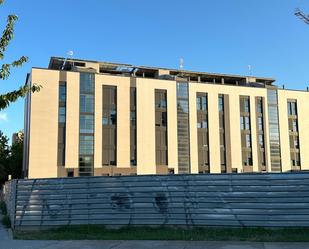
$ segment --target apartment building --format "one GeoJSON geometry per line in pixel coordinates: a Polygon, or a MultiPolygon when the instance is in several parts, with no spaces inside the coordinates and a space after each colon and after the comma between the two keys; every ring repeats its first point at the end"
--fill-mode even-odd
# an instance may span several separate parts
{"type": "Polygon", "coordinates": [[[264,172],[279,172],[309,170],[309,92],[292,90],[280,89],[274,85],[274,79],[261,77],[232,75],[191,71],[74,59],[51,57],[48,68],[33,68],[26,78],[26,84],[36,83],[42,85],[42,90],[38,93],[27,94],[25,105],[24,176],[29,178],[116,175],[155,174],[186,174],[264,172]]]}

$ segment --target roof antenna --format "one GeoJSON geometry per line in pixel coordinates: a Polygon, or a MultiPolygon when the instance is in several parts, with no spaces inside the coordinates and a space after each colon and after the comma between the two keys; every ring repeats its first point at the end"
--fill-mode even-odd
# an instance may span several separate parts
{"type": "Polygon", "coordinates": [[[182,70],[183,70],[184,66],[184,60],[185,59],[181,58],[179,60],[179,69],[182,70]]]}
{"type": "Polygon", "coordinates": [[[252,76],[252,67],[253,66],[249,65],[248,64],[249,76],[252,76]]]}
{"type": "MultiPolygon", "coordinates": [[[[67,56],[64,61],[62,66],[61,70],[64,70],[65,65],[68,58],[71,59],[72,59],[73,55],[74,54],[72,50],[71,50],[66,53],[67,55],[67,56]]],[[[74,62],[73,65],[74,67],[74,62]]]]}

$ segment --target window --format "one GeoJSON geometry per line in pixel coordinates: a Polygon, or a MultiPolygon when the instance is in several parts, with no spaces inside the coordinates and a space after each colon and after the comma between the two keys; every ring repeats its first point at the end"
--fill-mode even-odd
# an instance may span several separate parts
{"type": "Polygon", "coordinates": [[[260,172],[263,171],[267,171],[265,158],[266,157],[265,153],[264,125],[264,113],[263,108],[264,98],[262,97],[255,97],[256,101],[256,112],[257,132],[257,144],[258,156],[257,160],[258,164],[258,168],[260,172]]]}
{"type": "Polygon", "coordinates": [[[92,155],[94,152],[94,137],[92,136],[91,136],[84,135],[80,136],[80,147],[79,145],[80,154],[87,155],[92,155]]]}
{"type": "Polygon", "coordinates": [[[197,109],[197,123],[198,151],[198,160],[199,172],[202,173],[208,173],[210,172],[209,163],[209,155],[208,122],[208,117],[207,94],[205,93],[197,93],[197,103],[201,102],[200,108],[197,109]]]}
{"type": "Polygon", "coordinates": [[[116,110],[111,110],[110,113],[110,117],[109,118],[111,126],[112,125],[116,125],[117,118],[116,114],[116,110]]]}
{"type": "Polygon", "coordinates": [[[218,104],[219,112],[225,111],[224,110],[224,95],[220,94],[218,98],[218,104]]]}
{"type": "Polygon", "coordinates": [[[67,177],[74,177],[74,171],[70,170],[67,172],[67,177]]]}
{"type": "Polygon", "coordinates": [[[159,107],[164,108],[168,107],[167,106],[167,104],[166,100],[161,100],[159,107]]]}
{"type": "Polygon", "coordinates": [[[258,97],[257,100],[257,113],[262,114],[263,112],[263,101],[261,97],[258,97]]]}
{"type": "Polygon", "coordinates": [[[132,126],[136,126],[136,111],[131,111],[130,114],[130,118],[131,124],[132,126]]]}
{"type": "Polygon", "coordinates": [[[81,114],[80,117],[80,133],[94,133],[94,120],[93,115],[91,115],[81,114]]]}
{"type": "Polygon", "coordinates": [[[161,113],[162,115],[162,120],[161,118],[162,122],[161,123],[163,127],[167,127],[167,112],[163,112],[161,113]]]}
{"type": "Polygon", "coordinates": [[[66,121],[66,107],[59,107],[59,123],[65,123],[66,121]]]}
{"type": "Polygon", "coordinates": [[[102,130],[102,165],[105,166],[116,165],[117,151],[117,90],[116,86],[103,85],[103,96],[102,94],[103,100],[102,99],[103,104],[102,109],[103,109],[102,130]]]}
{"type": "Polygon", "coordinates": [[[179,113],[183,113],[188,114],[189,111],[188,100],[178,99],[177,102],[177,107],[178,107],[177,109],[179,113]]]}
{"type": "Polygon", "coordinates": [[[82,156],[84,157],[80,157],[80,161],[84,164],[83,165],[87,166],[91,166],[93,159],[91,156],[82,156]]]}
{"type": "Polygon", "coordinates": [[[197,110],[203,110],[203,111],[207,110],[207,100],[206,96],[200,96],[202,97],[197,97],[197,110]]]}
{"type": "Polygon", "coordinates": [[[246,116],[245,119],[245,130],[250,130],[250,121],[249,117],[246,116]]]}
{"type": "Polygon", "coordinates": [[[159,108],[163,108],[163,109],[167,108],[166,90],[161,90],[164,92],[156,92],[155,96],[156,100],[155,103],[156,101],[156,107],[159,108]]]}
{"type": "Polygon", "coordinates": [[[240,119],[240,124],[241,130],[245,130],[245,121],[243,116],[241,116],[240,119]]]}
{"type": "Polygon", "coordinates": [[[258,129],[259,131],[263,131],[263,118],[262,117],[258,117],[258,129]]]}
{"type": "Polygon", "coordinates": [[[288,115],[297,115],[296,102],[294,101],[288,101],[288,115]]]}
{"type": "Polygon", "coordinates": [[[93,113],[94,111],[94,97],[93,95],[85,94],[81,94],[80,97],[80,112],[87,113],[93,113]]]}
{"type": "Polygon", "coordinates": [[[244,112],[250,112],[250,109],[249,98],[245,98],[244,101],[244,112]]]}
{"type": "Polygon", "coordinates": [[[288,100],[287,104],[288,106],[288,122],[289,130],[290,146],[291,162],[291,166],[298,167],[299,167],[298,170],[300,170],[300,150],[299,141],[298,126],[297,105],[297,101],[295,100],[288,100]]]}
{"type": "Polygon", "coordinates": [[[295,132],[298,132],[298,127],[297,120],[293,120],[292,122],[293,126],[293,130],[291,131],[295,132]]]}
{"type": "Polygon", "coordinates": [[[206,96],[203,96],[202,99],[202,110],[206,111],[207,109],[207,100],[206,96]]]}
{"type": "Polygon", "coordinates": [[[94,74],[90,73],[86,73],[80,72],[80,94],[79,98],[80,102],[79,130],[79,176],[92,176],[93,174],[94,139],[94,86],[94,74]]]}
{"type": "Polygon", "coordinates": [[[249,96],[240,96],[239,100],[240,106],[240,111],[241,117],[240,115],[241,125],[241,138],[242,156],[243,166],[252,166],[252,152],[251,131],[250,115],[251,117],[250,109],[250,100],[249,96]]]}
{"type": "Polygon", "coordinates": [[[167,117],[167,108],[166,104],[167,92],[168,91],[164,90],[155,89],[155,122],[156,128],[155,132],[156,140],[156,165],[168,165],[168,154],[167,146],[168,148],[167,133],[167,124],[168,126],[167,117]]]}
{"type": "Polygon", "coordinates": [[[108,118],[105,116],[103,116],[102,121],[102,125],[108,125],[108,118]]]}
{"type": "Polygon", "coordinates": [[[64,166],[65,164],[65,154],[66,134],[66,82],[59,82],[59,88],[58,115],[58,146],[57,165],[60,166],[64,166]]]}
{"type": "Polygon", "coordinates": [[[297,149],[299,149],[299,143],[298,136],[294,136],[294,147],[297,149]]]}
{"type": "Polygon", "coordinates": [[[240,118],[240,124],[241,130],[250,130],[250,121],[249,117],[245,116],[246,117],[242,116],[240,118]]]}
{"type": "Polygon", "coordinates": [[[259,140],[259,146],[262,148],[264,148],[264,138],[263,134],[259,134],[258,136],[259,140]]]}
{"type": "Polygon", "coordinates": [[[250,134],[246,134],[246,147],[249,148],[251,147],[251,138],[250,134]]]}
{"type": "Polygon", "coordinates": [[[196,98],[197,102],[197,110],[202,110],[202,98],[200,97],[198,97],[196,98]]]}
{"type": "Polygon", "coordinates": [[[65,82],[61,82],[59,86],[59,101],[65,102],[66,100],[66,84],[65,82]]]}
{"type": "Polygon", "coordinates": [[[86,93],[93,94],[94,92],[94,74],[88,73],[81,73],[80,76],[80,83],[81,81],[80,88],[80,92],[82,93],[86,93]]]}

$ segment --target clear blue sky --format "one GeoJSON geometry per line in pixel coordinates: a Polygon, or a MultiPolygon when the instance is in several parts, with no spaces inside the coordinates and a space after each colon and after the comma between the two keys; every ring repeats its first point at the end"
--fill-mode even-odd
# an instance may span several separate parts
{"type": "MultiPolygon", "coordinates": [[[[22,55],[28,55],[30,60],[23,68],[14,70],[10,80],[0,82],[0,93],[12,90],[23,84],[27,73],[31,67],[47,67],[50,56],[65,56],[68,50],[74,50],[74,58],[79,58],[144,65],[177,68],[180,56],[184,58],[185,69],[200,71],[237,74],[248,74],[247,65],[253,65],[252,73],[258,76],[273,77],[277,79],[277,85],[285,84],[286,88],[305,89],[309,84],[309,27],[293,15],[294,9],[299,7],[309,14],[309,0],[208,0],[159,0],[153,1],[117,0],[54,0],[50,1],[34,0],[29,1],[13,0],[6,0],[4,5],[0,8],[0,28],[4,27],[6,14],[15,13],[19,16],[14,39],[7,51],[7,60],[14,59],[22,55]]],[[[25,101],[21,100],[0,113],[0,128],[8,136],[23,128],[23,105],[25,101]]]]}

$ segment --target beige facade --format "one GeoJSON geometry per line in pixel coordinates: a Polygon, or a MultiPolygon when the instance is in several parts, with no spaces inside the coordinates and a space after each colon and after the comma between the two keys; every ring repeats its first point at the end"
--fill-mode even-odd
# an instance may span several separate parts
{"type": "Polygon", "coordinates": [[[28,84],[35,83],[42,85],[42,91],[27,97],[25,112],[25,145],[24,176],[31,178],[56,177],[80,176],[80,128],[80,100],[80,75],[84,73],[94,74],[93,115],[93,148],[92,175],[112,175],[186,173],[198,174],[200,170],[199,147],[197,127],[197,93],[207,93],[207,123],[208,151],[209,161],[205,161],[210,173],[251,172],[259,172],[261,168],[259,156],[260,137],[258,124],[257,99],[263,98],[263,149],[265,157],[265,167],[268,172],[274,171],[271,146],[274,129],[270,129],[269,115],[273,115],[273,108],[269,114],[269,89],[275,89],[277,96],[278,123],[280,143],[280,171],[285,172],[293,170],[309,170],[309,130],[309,115],[308,92],[278,89],[273,86],[274,79],[193,72],[145,67],[136,67],[131,65],[77,60],[69,60],[65,64],[63,58],[52,58],[48,69],[33,68],[28,79],[28,84]],[[102,125],[104,125],[103,86],[114,86],[117,92],[115,135],[115,164],[103,165],[104,154],[103,145],[104,139],[102,125]],[[167,165],[157,165],[156,160],[157,141],[156,134],[157,121],[156,112],[157,108],[155,90],[166,90],[167,133],[166,142],[167,165]],[[288,116],[288,103],[291,100],[297,103],[297,135],[300,141],[296,150],[300,157],[299,166],[292,166],[288,116]],[[132,142],[130,100],[130,90],[133,86],[136,90],[136,163],[132,163],[132,142]],[[240,96],[248,96],[250,109],[248,116],[250,121],[249,135],[242,135],[240,124],[240,96]],[[60,82],[64,82],[66,88],[64,138],[59,140],[59,121],[60,109],[59,90],[60,82]],[[188,123],[180,124],[179,117],[185,113],[180,113],[180,105],[187,105],[180,98],[178,82],[185,82],[188,87],[187,101],[188,107],[188,123]],[[188,129],[187,157],[189,166],[187,172],[179,171],[181,151],[177,146],[187,140],[182,135],[183,129],[188,129]],[[220,136],[219,110],[218,95],[225,95],[224,108],[225,123],[224,128],[224,166],[222,156],[222,140],[220,136]],[[59,166],[59,142],[64,141],[63,163],[59,166]],[[244,162],[244,142],[250,147],[249,163],[244,162]],[[222,172],[222,167],[226,167],[226,171],[222,172]],[[248,137],[251,141],[244,141],[248,137]]]}

